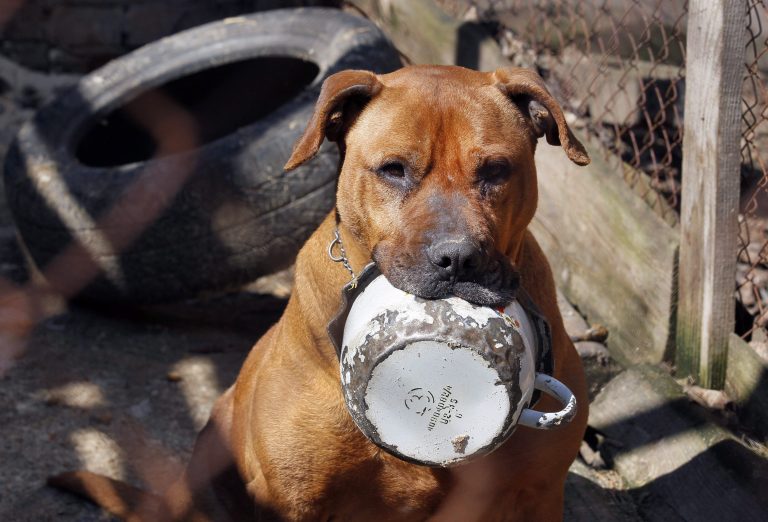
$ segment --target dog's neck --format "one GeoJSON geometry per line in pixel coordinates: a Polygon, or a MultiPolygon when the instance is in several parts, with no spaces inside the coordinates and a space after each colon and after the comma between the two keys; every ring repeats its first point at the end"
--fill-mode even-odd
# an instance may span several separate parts
{"type": "MultiPolygon", "coordinates": [[[[341,304],[341,293],[344,286],[351,281],[352,275],[341,262],[334,262],[330,257],[328,252],[330,244],[334,239],[337,226],[335,212],[331,212],[307,242],[297,258],[296,281],[289,306],[298,306],[302,312],[297,316],[303,318],[303,327],[309,330],[305,333],[311,337],[322,363],[334,372],[338,372],[338,359],[327,332],[327,325],[336,314],[341,304]]],[[[352,270],[357,274],[371,261],[370,254],[346,227],[341,222],[338,227],[341,240],[352,270]]],[[[339,255],[338,247],[333,254],[339,255]]]]}

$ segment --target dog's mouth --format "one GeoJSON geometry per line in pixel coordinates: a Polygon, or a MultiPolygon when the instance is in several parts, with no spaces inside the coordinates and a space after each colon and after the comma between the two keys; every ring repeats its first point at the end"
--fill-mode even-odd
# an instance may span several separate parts
{"type": "Polygon", "coordinates": [[[419,262],[404,254],[393,259],[388,259],[375,249],[373,255],[373,259],[392,285],[399,289],[425,299],[440,299],[455,296],[477,305],[495,307],[505,306],[515,298],[520,285],[520,274],[503,255],[494,255],[486,258],[484,263],[470,273],[453,278],[446,278],[423,261],[419,262]]]}

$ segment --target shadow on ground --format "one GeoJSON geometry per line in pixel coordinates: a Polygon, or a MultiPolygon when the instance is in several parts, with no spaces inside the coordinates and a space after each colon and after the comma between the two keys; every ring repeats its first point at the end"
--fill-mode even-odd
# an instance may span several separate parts
{"type": "Polygon", "coordinates": [[[206,301],[195,301],[149,310],[95,310],[76,306],[39,324],[29,338],[24,355],[7,374],[0,387],[0,462],[0,519],[17,521],[64,520],[107,520],[99,510],[80,500],[44,487],[46,476],[83,467],[139,484],[161,487],[174,478],[189,456],[198,430],[206,423],[213,402],[233,382],[248,350],[280,315],[287,301],[267,295],[240,293],[206,301]]]}

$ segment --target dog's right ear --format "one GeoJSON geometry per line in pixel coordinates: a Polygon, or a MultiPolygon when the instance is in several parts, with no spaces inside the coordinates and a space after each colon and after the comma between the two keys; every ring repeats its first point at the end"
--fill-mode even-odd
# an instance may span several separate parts
{"type": "Polygon", "coordinates": [[[354,107],[353,101],[366,101],[376,95],[381,90],[382,85],[374,73],[361,70],[347,70],[335,74],[327,78],[324,82],[313,114],[303,134],[294,146],[292,154],[285,166],[284,170],[291,170],[301,165],[310,159],[317,153],[324,138],[334,141],[341,139],[350,121],[354,107]]]}

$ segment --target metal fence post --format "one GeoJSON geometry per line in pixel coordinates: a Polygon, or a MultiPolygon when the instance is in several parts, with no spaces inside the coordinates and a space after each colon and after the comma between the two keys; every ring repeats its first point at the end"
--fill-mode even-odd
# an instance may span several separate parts
{"type": "Polygon", "coordinates": [[[700,385],[710,388],[722,388],[725,382],[728,338],[734,327],[734,286],[736,258],[740,160],[739,148],[741,87],[744,68],[746,25],[746,3],[742,0],[690,0],[687,37],[686,91],[683,146],[679,296],[676,341],[676,362],[679,376],[693,376],[700,385]]]}

